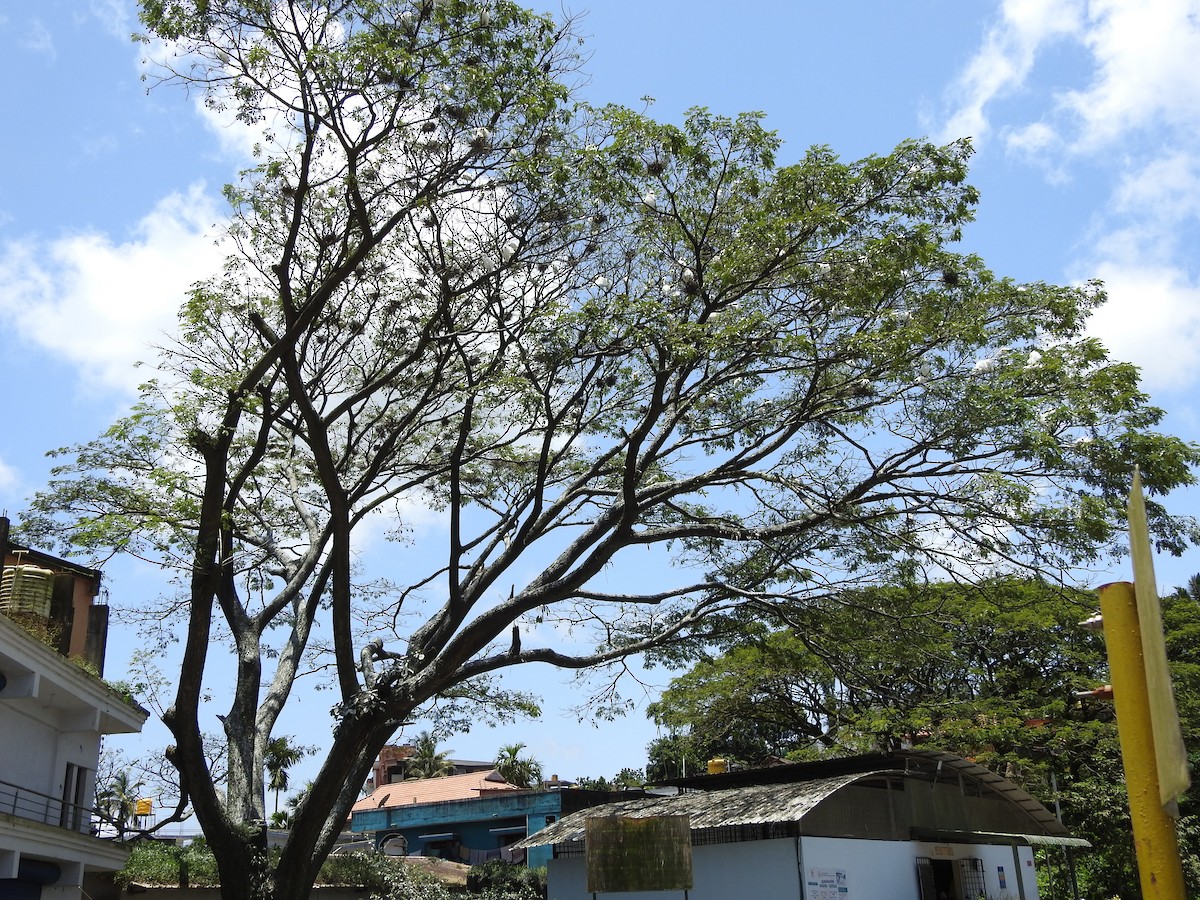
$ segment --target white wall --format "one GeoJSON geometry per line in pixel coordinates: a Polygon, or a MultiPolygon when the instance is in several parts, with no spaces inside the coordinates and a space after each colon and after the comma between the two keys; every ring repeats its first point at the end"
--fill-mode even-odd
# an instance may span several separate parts
{"type": "Polygon", "coordinates": [[[57,796],[56,789],[61,790],[62,777],[56,771],[59,754],[59,736],[51,727],[24,713],[21,706],[37,701],[21,700],[0,701],[0,758],[3,762],[0,780],[46,794],[57,796]]]}
{"type": "Polygon", "coordinates": [[[887,841],[868,841],[837,838],[801,837],[801,861],[806,882],[812,880],[814,869],[841,871],[846,875],[846,893],[842,895],[843,900],[919,900],[919,886],[917,881],[915,860],[918,854],[911,843],[887,841]]]}
{"type": "Polygon", "coordinates": [[[1037,880],[1033,863],[1033,850],[1027,847],[950,844],[938,844],[930,842],[913,842],[914,855],[938,859],[978,858],[982,860],[987,896],[1007,900],[1017,900],[1022,897],[1020,879],[1024,887],[1024,900],[1038,900],[1037,880]],[[1000,885],[1001,868],[1004,876],[1005,886],[1000,885]]]}
{"type": "Polygon", "coordinates": [[[986,892],[989,897],[1017,900],[1022,896],[1018,878],[1024,879],[1024,900],[1038,900],[1032,851],[1029,847],[921,842],[860,841],[833,838],[803,837],[801,853],[806,876],[812,868],[839,870],[846,872],[848,890],[843,900],[920,900],[916,871],[916,858],[956,861],[965,858],[982,859],[986,892]],[[1004,887],[999,883],[1002,868],[1005,881],[1004,887]]]}
{"type": "MultiPolygon", "coordinates": [[[[1024,900],[1038,900],[1032,848],[916,842],[869,841],[835,838],[802,837],[798,857],[795,839],[748,842],[695,847],[693,853],[694,888],[687,893],[688,900],[811,900],[800,881],[814,880],[822,874],[844,872],[846,891],[839,900],[920,900],[915,861],[920,857],[947,860],[981,858],[988,897],[1016,900],[1022,896],[1017,878],[1024,879],[1024,900]],[[1006,885],[1001,888],[999,868],[1003,868],[1006,885]]],[[[549,900],[591,900],[587,891],[585,858],[581,856],[550,860],[549,867],[549,900]]],[[[685,896],[680,892],[611,893],[602,895],[605,900],[671,900],[685,896]]]]}
{"type": "MultiPolygon", "coordinates": [[[[693,858],[694,888],[686,893],[689,900],[740,900],[747,897],[756,900],[797,900],[801,897],[795,839],[770,840],[694,847],[693,858]]],[[[549,867],[549,900],[591,900],[586,888],[586,869],[584,856],[550,860],[549,867]]],[[[671,900],[684,897],[684,891],[672,892],[627,892],[602,894],[604,900],[671,900]]]]}

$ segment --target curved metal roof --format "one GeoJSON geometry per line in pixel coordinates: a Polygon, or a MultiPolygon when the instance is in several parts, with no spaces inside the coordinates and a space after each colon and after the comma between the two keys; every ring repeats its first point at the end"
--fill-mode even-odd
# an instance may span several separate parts
{"type": "Polygon", "coordinates": [[[975,782],[983,789],[1024,811],[1029,824],[1021,838],[1069,838],[1069,832],[1046,807],[1013,782],[976,763],[953,754],[936,751],[904,751],[896,754],[868,756],[724,774],[685,780],[689,791],[671,796],[648,797],[605,804],[571,814],[520,842],[518,848],[583,841],[586,819],[605,815],[638,818],[666,815],[689,815],[693,830],[732,826],[789,823],[801,823],[806,814],[827,798],[852,783],[882,776],[921,781],[949,780],[951,775],[975,782]],[[711,784],[713,789],[699,789],[711,784]]]}

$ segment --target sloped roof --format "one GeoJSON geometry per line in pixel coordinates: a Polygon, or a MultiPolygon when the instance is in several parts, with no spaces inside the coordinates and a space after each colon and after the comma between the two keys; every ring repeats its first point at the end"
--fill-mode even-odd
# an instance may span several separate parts
{"type": "Polygon", "coordinates": [[[351,812],[358,812],[412,805],[471,799],[493,792],[522,790],[508,782],[495,770],[484,771],[434,778],[408,780],[381,785],[353,805],[351,812]]]}
{"type": "Polygon", "coordinates": [[[912,750],[886,756],[879,754],[791,766],[783,766],[687,779],[689,791],[672,796],[647,798],[606,804],[562,817],[559,821],[520,842],[517,846],[528,847],[582,841],[588,817],[615,816],[638,818],[666,815],[689,815],[693,830],[731,826],[788,823],[799,823],[808,812],[840,789],[854,782],[883,775],[936,782],[953,773],[953,777],[970,780],[1024,813],[1027,825],[1021,829],[1022,835],[1068,838],[1070,832],[1039,802],[1014,783],[976,763],[950,753],[912,750]]]}
{"type": "Polygon", "coordinates": [[[729,826],[797,822],[811,809],[840,788],[861,778],[861,773],[789,784],[771,784],[711,791],[696,791],[665,797],[649,797],[606,804],[564,816],[555,823],[520,842],[517,847],[529,847],[583,840],[587,818],[617,816],[631,818],[644,818],[666,815],[689,815],[692,830],[729,826]]]}

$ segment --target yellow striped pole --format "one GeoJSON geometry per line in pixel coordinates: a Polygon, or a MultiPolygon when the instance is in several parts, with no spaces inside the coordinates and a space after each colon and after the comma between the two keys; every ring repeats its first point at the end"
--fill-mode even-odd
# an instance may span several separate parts
{"type": "Polygon", "coordinates": [[[1132,583],[1118,582],[1100,588],[1101,611],[1110,669],[1110,674],[1128,795],[1143,900],[1185,900],[1183,877],[1174,820],[1168,814],[1161,800],[1153,726],[1135,589],[1132,583]]]}

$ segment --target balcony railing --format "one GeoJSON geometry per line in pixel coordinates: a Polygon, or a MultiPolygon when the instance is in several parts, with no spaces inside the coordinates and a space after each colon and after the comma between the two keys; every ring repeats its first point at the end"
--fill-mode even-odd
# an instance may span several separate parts
{"type": "Polygon", "coordinates": [[[21,818],[86,834],[92,834],[92,808],[65,802],[61,799],[9,783],[0,780],[0,812],[21,818]]]}

